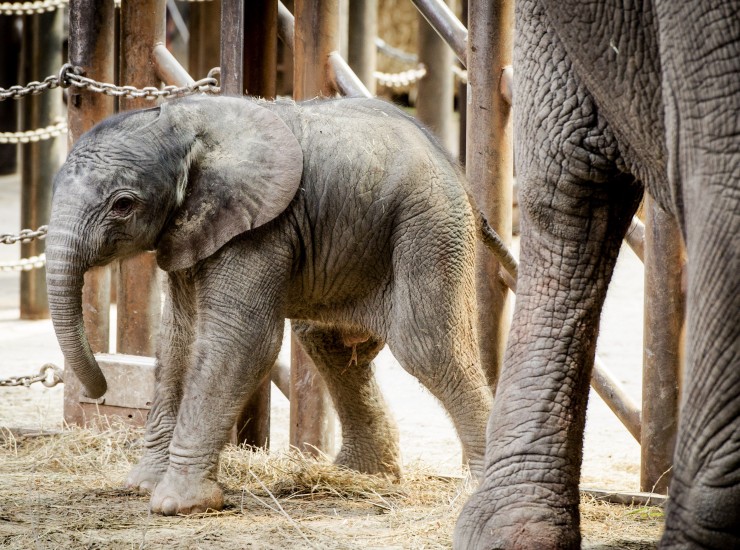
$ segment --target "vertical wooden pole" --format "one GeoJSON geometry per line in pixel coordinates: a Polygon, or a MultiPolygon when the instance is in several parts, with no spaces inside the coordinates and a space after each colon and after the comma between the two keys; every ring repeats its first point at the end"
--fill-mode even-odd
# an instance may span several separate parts
{"type": "MultiPolygon", "coordinates": [[[[222,94],[241,96],[246,88],[251,95],[267,98],[275,98],[277,47],[277,0],[261,0],[248,4],[243,0],[224,0],[222,12],[221,59],[222,74],[221,78],[222,94]]],[[[268,375],[253,393],[237,419],[232,435],[232,442],[269,448],[270,416],[270,399],[271,381],[268,375]]]]}
{"type": "MultiPolygon", "coordinates": [[[[0,87],[7,89],[19,83],[19,63],[21,44],[20,35],[17,29],[17,17],[13,16],[4,15],[0,17],[0,87]]],[[[18,128],[18,102],[13,100],[0,101],[0,132],[16,132],[18,128]]],[[[14,144],[0,144],[0,175],[14,174],[17,169],[17,158],[18,146],[14,144]]]]}
{"type": "MultiPolygon", "coordinates": [[[[427,69],[426,75],[419,80],[416,106],[418,119],[431,129],[448,150],[453,150],[452,136],[454,89],[453,75],[450,69],[455,59],[452,50],[430,25],[422,14],[418,14],[418,44],[419,60],[427,69]]],[[[451,5],[451,0],[447,0],[446,4],[451,5]]]]}
{"type": "MultiPolygon", "coordinates": [[[[333,94],[328,73],[328,57],[331,52],[338,49],[338,0],[295,0],[294,98],[298,100],[333,94]]],[[[329,453],[333,452],[334,434],[334,415],[331,401],[323,381],[295,337],[293,336],[291,354],[290,416],[290,444],[309,454],[318,451],[329,453]]]]}
{"type": "MultiPolygon", "coordinates": [[[[468,69],[467,146],[466,171],[475,199],[493,228],[508,244],[511,238],[511,219],[513,163],[512,135],[509,104],[504,100],[500,91],[501,77],[504,67],[511,65],[513,36],[513,0],[490,1],[486,0],[469,0],[469,29],[467,55],[468,69]]],[[[485,246],[477,244],[477,284],[479,311],[479,332],[482,362],[491,386],[495,387],[503,359],[509,326],[509,301],[507,288],[497,275],[499,269],[498,262],[485,246]]]]}
{"type": "MultiPolygon", "coordinates": [[[[153,356],[155,352],[155,343],[161,316],[161,292],[154,253],[148,252],[120,262],[117,302],[117,317],[118,321],[117,352],[135,355],[153,356]]],[[[123,0],[120,13],[120,83],[139,87],[160,85],[152,58],[152,51],[156,43],[165,42],[166,0],[123,0]]],[[[145,99],[120,98],[121,111],[153,106],[152,102],[145,99]]]]}
{"type": "MultiPolygon", "coordinates": [[[[69,45],[69,61],[75,66],[81,67],[87,77],[104,82],[114,82],[114,0],[70,0],[69,45]]],[[[93,268],[85,274],[85,285],[83,291],[83,310],[86,332],[93,351],[97,353],[107,353],[109,349],[110,309],[110,287],[111,283],[110,268],[93,268]]],[[[113,97],[73,87],[68,89],[68,148],[72,146],[82,134],[113,113],[113,97]]]]}
{"type": "Polygon", "coordinates": [[[640,483],[642,491],[666,494],[671,477],[670,473],[677,434],[679,399],[679,384],[682,360],[682,339],[685,299],[683,284],[685,258],[680,232],[674,218],[659,207],[652,198],[646,195],[645,210],[646,214],[644,259],[645,269],[644,345],[643,368],[641,446],[641,470],[640,483]]]}
{"type": "MultiPolygon", "coordinates": [[[[86,77],[105,82],[114,82],[114,0],[71,0],[69,8],[69,62],[75,66],[81,67],[86,77]]],[[[93,353],[107,353],[109,349],[111,272],[109,266],[89,270],[85,275],[83,291],[83,313],[86,333],[93,353]]],[[[72,147],[81,135],[97,123],[113,113],[114,102],[112,97],[71,86],[68,90],[68,148],[72,147]]],[[[64,418],[68,424],[83,423],[80,418],[79,391],[74,390],[75,384],[65,378],[64,395],[64,418]]],[[[74,376],[70,370],[65,376],[74,376]]]]}
{"type": "Polygon", "coordinates": [[[188,26],[190,37],[188,48],[188,66],[189,74],[196,80],[205,77],[210,69],[219,66],[220,58],[221,0],[211,0],[207,2],[194,2],[189,5],[188,26]]]}
{"type": "Polygon", "coordinates": [[[376,93],[376,83],[374,75],[377,64],[377,51],[375,42],[378,32],[378,0],[350,0],[349,9],[348,64],[373,95],[376,93]]]}
{"type": "MultiPolygon", "coordinates": [[[[53,178],[61,164],[61,156],[64,144],[62,139],[54,138],[21,145],[22,171],[21,226],[34,229],[49,222],[53,178]]],[[[58,71],[62,61],[62,33],[63,13],[60,8],[50,12],[24,16],[24,29],[22,41],[22,82],[39,81],[58,71]]],[[[59,122],[62,110],[61,91],[57,89],[23,99],[20,126],[22,130],[33,130],[46,127],[59,122]]],[[[44,268],[21,272],[21,288],[20,315],[22,320],[49,318],[44,268]]],[[[37,256],[45,252],[44,240],[36,239],[21,245],[21,257],[37,256]]]]}

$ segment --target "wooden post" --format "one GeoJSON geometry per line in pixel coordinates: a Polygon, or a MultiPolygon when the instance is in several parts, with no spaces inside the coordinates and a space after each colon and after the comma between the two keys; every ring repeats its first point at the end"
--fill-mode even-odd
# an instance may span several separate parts
{"type": "MultiPolygon", "coordinates": [[[[513,0],[490,2],[486,0],[470,0],[468,18],[470,23],[467,56],[468,77],[467,148],[466,170],[475,200],[487,217],[491,226],[508,245],[511,237],[513,158],[510,106],[503,97],[500,88],[504,68],[511,65],[513,34],[513,0]]],[[[509,327],[509,301],[507,288],[498,276],[499,264],[487,247],[477,244],[477,281],[479,312],[479,334],[482,362],[491,386],[495,388],[503,359],[509,327]]]]}
{"type": "Polygon", "coordinates": [[[210,69],[220,66],[220,44],[221,4],[220,0],[211,0],[207,2],[192,2],[189,7],[188,26],[190,37],[188,45],[188,72],[196,79],[204,78],[210,69]]]}
{"type": "MultiPolygon", "coordinates": [[[[54,138],[21,145],[22,177],[21,223],[23,228],[35,229],[49,222],[53,178],[60,167],[63,139],[54,138]]],[[[41,81],[47,76],[58,72],[62,59],[62,34],[63,12],[59,8],[49,12],[23,16],[24,28],[22,39],[22,82],[41,81]]],[[[47,127],[60,121],[62,111],[61,90],[53,90],[22,99],[20,129],[33,130],[47,127]]],[[[20,318],[27,320],[49,318],[45,276],[45,268],[21,272],[20,299],[20,318]]],[[[43,240],[36,239],[21,245],[21,255],[25,258],[42,254],[45,249],[43,240]]]]}
{"type": "Polygon", "coordinates": [[[378,5],[377,0],[349,0],[349,31],[348,64],[373,96],[376,92],[376,84],[374,74],[377,63],[376,59],[377,53],[375,42],[378,32],[378,5]]]}
{"type": "MultiPolygon", "coordinates": [[[[117,337],[117,352],[134,355],[153,356],[155,352],[155,343],[161,316],[161,293],[154,253],[148,252],[120,262],[117,301],[118,332],[117,337]]],[[[139,0],[135,2],[123,0],[120,13],[120,83],[139,87],[159,85],[160,81],[156,74],[152,53],[154,46],[160,42],[165,43],[165,24],[166,0],[139,0]]],[[[120,98],[120,110],[125,110],[150,107],[154,104],[146,99],[120,98]]]]}
{"type": "MultiPolygon", "coordinates": [[[[19,54],[21,46],[20,35],[16,27],[17,20],[15,16],[1,15],[0,20],[0,87],[7,89],[19,83],[19,54]]],[[[18,128],[18,102],[14,100],[0,101],[0,132],[16,132],[18,128]]],[[[0,175],[14,174],[17,170],[17,159],[18,145],[9,143],[0,145],[0,175]]]]}
{"type": "MultiPolygon", "coordinates": [[[[333,92],[329,79],[328,57],[331,52],[338,49],[338,0],[295,0],[294,99],[299,100],[322,96],[331,96],[333,92]]],[[[329,453],[333,452],[334,432],[334,413],[325,385],[307,356],[293,335],[291,351],[290,417],[290,444],[305,452],[315,454],[319,451],[329,453]]]]}
{"type": "Polygon", "coordinates": [[[447,44],[430,25],[424,16],[419,13],[418,18],[419,29],[418,36],[418,44],[419,60],[426,68],[426,75],[419,80],[416,106],[418,119],[432,130],[444,146],[449,150],[453,150],[453,107],[454,98],[453,75],[451,69],[454,59],[453,52],[447,44]]]}
{"type": "Polygon", "coordinates": [[[678,421],[679,391],[682,357],[682,337],[685,300],[683,281],[685,259],[680,232],[674,218],[659,207],[652,198],[646,195],[645,211],[646,215],[644,252],[645,258],[645,300],[641,446],[641,471],[640,482],[641,490],[665,494],[671,478],[670,471],[676,439],[678,421]]]}
{"type": "MultiPolygon", "coordinates": [[[[114,0],[70,0],[69,60],[72,65],[81,67],[85,76],[104,82],[114,82],[114,0]]],[[[93,353],[107,353],[109,349],[111,276],[109,267],[90,269],[85,275],[85,283],[83,291],[83,310],[86,331],[93,353]]],[[[113,113],[113,97],[73,87],[68,89],[68,148],[72,147],[82,134],[113,113]]]]}
{"type": "MultiPolygon", "coordinates": [[[[222,94],[227,95],[239,96],[244,94],[245,89],[252,95],[267,98],[274,98],[275,94],[277,47],[277,0],[262,0],[248,4],[243,0],[224,0],[222,7],[221,44],[221,82],[222,94]]],[[[232,435],[232,441],[259,447],[269,448],[270,415],[270,376],[259,384],[237,419],[232,435]]]]}

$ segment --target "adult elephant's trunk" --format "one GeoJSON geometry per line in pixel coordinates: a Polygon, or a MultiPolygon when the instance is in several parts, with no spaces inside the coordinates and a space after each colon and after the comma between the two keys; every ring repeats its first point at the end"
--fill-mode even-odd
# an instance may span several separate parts
{"type": "Polygon", "coordinates": [[[79,235],[59,227],[52,216],[46,250],[47,287],[50,312],[56,334],[67,364],[74,372],[84,387],[86,395],[91,398],[98,398],[107,391],[107,383],[94,357],[85,332],[82,311],[82,289],[84,281],[84,273],[89,265],[81,252],[82,247],[79,235]]]}

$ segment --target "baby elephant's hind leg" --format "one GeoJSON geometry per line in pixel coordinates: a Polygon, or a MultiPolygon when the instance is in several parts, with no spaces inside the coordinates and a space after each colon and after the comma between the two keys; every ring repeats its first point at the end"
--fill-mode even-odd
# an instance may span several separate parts
{"type": "Polygon", "coordinates": [[[392,475],[398,477],[401,473],[398,431],[390,416],[374,376],[372,361],[385,344],[382,340],[372,337],[366,341],[350,345],[341,331],[307,324],[293,323],[293,330],[306,351],[313,360],[327,385],[342,426],[342,447],[336,458],[336,463],[364,473],[392,475]]]}

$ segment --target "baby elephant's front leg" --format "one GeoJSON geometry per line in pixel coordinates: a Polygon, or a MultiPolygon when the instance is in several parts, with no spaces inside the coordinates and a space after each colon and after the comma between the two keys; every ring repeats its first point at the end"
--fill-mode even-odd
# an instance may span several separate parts
{"type": "Polygon", "coordinates": [[[152,491],[164,475],[169,464],[169,448],[176,424],[182,393],[182,386],[190,359],[190,353],[194,335],[195,306],[191,279],[181,272],[169,275],[157,358],[155,395],[152,406],[147,418],[143,456],[127,477],[126,487],[144,491],[152,491]]]}
{"type": "Polygon", "coordinates": [[[252,334],[238,323],[227,325],[223,318],[211,319],[203,315],[194,349],[193,363],[186,379],[176,425],[169,448],[169,464],[165,474],[152,493],[151,510],[167,515],[188,514],[221,509],[223,505],[223,493],[216,480],[220,453],[228,438],[238,414],[276,359],[282,337],[282,320],[252,318],[255,327],[260,327],[263,332],[252,334]]]}

